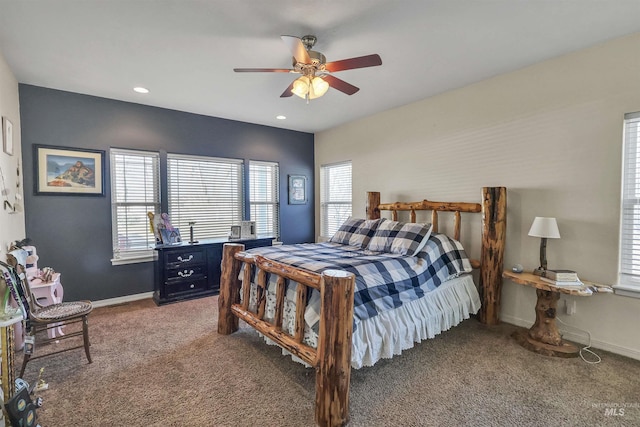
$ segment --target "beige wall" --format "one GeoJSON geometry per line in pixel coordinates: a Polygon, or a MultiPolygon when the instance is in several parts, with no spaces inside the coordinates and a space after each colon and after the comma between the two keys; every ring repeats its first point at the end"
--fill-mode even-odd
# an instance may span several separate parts
{"type": "MultiPolygon", "coordinates": [[[[364,217],[366,191],[381,191],[383,202],[429,199],[448,201],[479,201],[481,186],[504,186],[508,188],[508,217],[505,268],[520,262],[528,271],[538,266],[539,239],[526,236],[535,215],[557,217],[561,240],[549,240],[547,254],[550,267],[577,269],[581,278],[613,284],[617,277],[620,188],[623,115],[628,112],[640,111],[640,57],[637,53],[640,34],[635,34],[437,96],[316,134],[316,166],[350,159],[353,163],[353,191],[354,215],[364,217]]],[[[559,312],[563,322],[591,332],[594,346],[640,359],[640,336],[636,325],[640,310],[640,299],[602,294],[591,297],[567,297],[576,300],[577,312],[572,317],[559,312]]],[[[534,319],[535,289],[504,282],[501,317],[505,322],[530,326],[534,319]]],[[[463,241],[476,255],[479,245],[479,226],[463,232],[463,241]]],[[[585,335],[563,327],[567,332],[566,337],[585,342],[585,335]]]]}
{"type": "MultiPolygon", "coordinates": [[[[0,115],[9,119],[13,126],[13,155],[9,156],[0,148],[0,165],[6,186],[9,192],[8,199],[13,204],[16,192],[17,172],[18,163],[20,159],[20,189],[23,190],[21,156],[21,139],[18,88],[18,83],[0,51],[0,115]]],[[[0,206],[0,259],[5,259],[6,252],[8,243],[14,240],[25,238],[25,219],[23,210],[17,213],[9,214],[7,210],[0,206]]],[[[4,197],[1,197],[0,203],[4,204],[4,197]]],[[[0,182],[0,190],[3,183],[0,182]]]]}

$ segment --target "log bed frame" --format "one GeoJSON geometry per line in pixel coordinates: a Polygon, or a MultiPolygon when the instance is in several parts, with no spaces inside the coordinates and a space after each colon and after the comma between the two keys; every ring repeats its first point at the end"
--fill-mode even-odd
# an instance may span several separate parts
{"type": "MultiPolygon", "coordinates": [[[[237,331],[241,319],[280,346],[316,369],[315,423],[323,427],[343,426],[349,422],[349,397],[351,362],[351,348],[354,290],[355,278],[353,274],[338,270],[328,270],[320,274],[300,269],[264,258],[243,253],[244,245],[229,243],[224,245],[219,299],[218,333],[227,335],[237,331]],[[304,329],[304,314],[309,288],[319,290],[321,297],[320,326],[316,349],[303,343],[304,329]],[[295,331],[291,336],[281,327],[287,279],[299,283],[296,296],[295,331]],[[238,279],[243,262],[258,266],[256,312],[250,311],[248,306],[250,287],[245,287],[241,304],[240,295],[242,281],[238,279]],[[273,322],[264,319],[267,281],[266,273],[277,275],[275,316],[273,322]]],[[[368,192],[366,209],[367,219],[379,219],[381,210],[391,210],[393,219],[397,220],[397,211],[409,211],[411,223],[416,221],[416,210],[432,210],[433,233],[438,231],[438,212],[454,212],[454,238],[459,241],[460,233],[461,212],[482,212],[482,237],[480,261],[472,260],[472,266],[480,269],[479,292],[482,306],[478,316],[480,322],[489,325],[499,324],[499,315],[506,222],[506,187],[483,187],[481,203],[434,202],[426,200],[411,203],[401,202],[381,204],[379,192],[368,192]]],[[[243,279],[250,283],[251,268],[245,268],[243,279]]]]}

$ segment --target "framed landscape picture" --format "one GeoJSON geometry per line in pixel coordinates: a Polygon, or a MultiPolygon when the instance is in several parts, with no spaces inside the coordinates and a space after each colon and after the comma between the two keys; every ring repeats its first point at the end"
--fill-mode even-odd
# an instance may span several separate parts
{"type": "Polygon", "coordinates": [[[35,162],[35,193],[39,195],[69,195],[104,196],[104,158],[105,152],[101,150],[94,150],[36,145],[34,154],[35,162]]]}
{"type": "Polygon", "coordinates": [[[307,178],[303,175],[289,175],[289,204],[307,204],[306,189],[306,182],[307,178]]]}

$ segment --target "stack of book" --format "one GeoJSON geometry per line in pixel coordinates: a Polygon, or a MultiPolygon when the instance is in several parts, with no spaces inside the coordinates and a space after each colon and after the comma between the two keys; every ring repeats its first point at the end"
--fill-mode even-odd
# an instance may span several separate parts
{"type": "Polygon", "coordinates": [[[551,284],[558,287],[580,287],[585,285],[579,279],[576,272],[571,270],[546,270],[544,277],[540,279],[551,284]]]}

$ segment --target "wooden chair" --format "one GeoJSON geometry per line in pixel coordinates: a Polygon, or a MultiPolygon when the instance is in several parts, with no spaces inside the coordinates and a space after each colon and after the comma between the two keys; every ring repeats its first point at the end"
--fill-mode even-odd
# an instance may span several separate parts
{"type": "Polygon", "coordinates": [[[88,329],[88,316],[93,309],[91,301],[82,301],[62,302],[44,306],[39,304],[31,289],[24,267],[18,260],[26,257],[23,248],[8,253],[8,262],[20,273],[21,279],[19,283],[23,296],[22,301],[27,317],[25,321],[25,334],[33,340],[33,347],[28,349],[25,339],[25,353],[19,377],[22,377],[28,362],[32,360],[80,348],[84,348],[88,362],[92,363],[90,352],[90,345],[88,329]],[[40,345],[72,338],[82,335],[83,339],[83,344],[50,352],[36,356],[32,354],[40,345]],[[64,336],[49,338],[49,330],[64,325],[69,325],[81,322],[83,329],[71,332],[69,328],[64,336]],[[37,334],[40,332],[47,332],[44,334],[37,334]]]}

